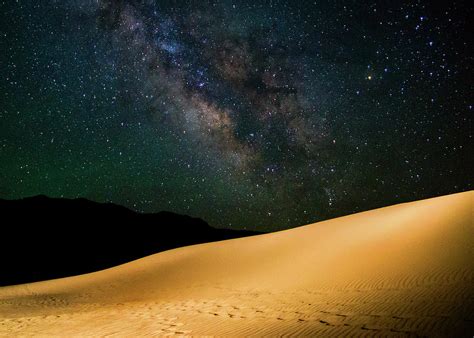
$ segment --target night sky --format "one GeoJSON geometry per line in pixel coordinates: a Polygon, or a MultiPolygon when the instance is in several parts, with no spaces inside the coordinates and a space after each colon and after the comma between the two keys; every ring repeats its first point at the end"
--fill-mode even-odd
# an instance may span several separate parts
{"type": "Polygon", "coordinates": [[[53,0],[0,0],[0,198],[14,199],[39,194],[68,198],[83,197],[102,202],[109,201],[148,213],[166,210],[203,218],[213,226],[267,231],[278,230],[377,207],[472,189],[472,153],[473,57],[470,34],[473,11],[468,2],[446,1],[441,5],[430,1],[263,1],[53,0]]]}

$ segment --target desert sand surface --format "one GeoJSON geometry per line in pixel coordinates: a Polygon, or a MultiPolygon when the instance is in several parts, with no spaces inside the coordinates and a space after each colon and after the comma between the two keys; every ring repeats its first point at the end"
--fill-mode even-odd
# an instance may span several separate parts
{"type": "Polygon", "coordinates": [[[0,335],[7,336],[57,335],[62,336],[141,336],[145,335],[288,336],[472,336],[474,332],[474,259],[473,191],[383,208],[279,232],[251,237],[186,247],[167,251],[103,271],[74,277],[29,284],[0,288],[0,335]]]}

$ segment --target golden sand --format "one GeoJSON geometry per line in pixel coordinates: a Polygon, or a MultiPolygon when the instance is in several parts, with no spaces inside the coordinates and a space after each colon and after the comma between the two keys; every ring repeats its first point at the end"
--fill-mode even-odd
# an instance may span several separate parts
{"type": "Polygon", "coordinates": [[[28,335],[94,336],[191,335],[245,336],[282,335],[310,336],[383,335],[473,336],[474,332],[474,258],[473,191],[383,208],[275,233],[181,248],[160,253],[107,270],[74,277],[29,284],[0,288],[0,336],[28,335]]]}

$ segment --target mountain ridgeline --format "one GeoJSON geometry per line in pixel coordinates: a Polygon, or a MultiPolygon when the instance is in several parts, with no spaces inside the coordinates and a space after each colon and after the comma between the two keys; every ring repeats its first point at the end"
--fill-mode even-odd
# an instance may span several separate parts
{"type": "Polygon", "coordinates": [[[0,200],[0,221],[1,225],[0,248],[0,286],[32,282],[81,274],[108,268],[162,251],[189,245],[248,236],[258,234],[254,232],[213,228],[201,219],[165,212],[150,214],[137,213],[124,207],[108,203],[104,204],[82,199],[56,199],[43,196],[37,196],[18,200],[0,200]]]}

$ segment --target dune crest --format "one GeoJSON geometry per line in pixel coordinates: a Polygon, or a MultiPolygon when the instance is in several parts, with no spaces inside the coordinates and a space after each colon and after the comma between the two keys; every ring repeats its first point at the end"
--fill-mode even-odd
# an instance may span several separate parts
{"type": "Polygon", "coordinates": [[[57,280],[0,288],[0,335],[113,335],[122,336],[155,334],[242,336],[255,335],[302,335],[323,336],[360,335],[384,335],[472,336],[474,332],[474,256],[473,191],[388,207],[274,233],[174,249],[99,272],[57,280]]]}

